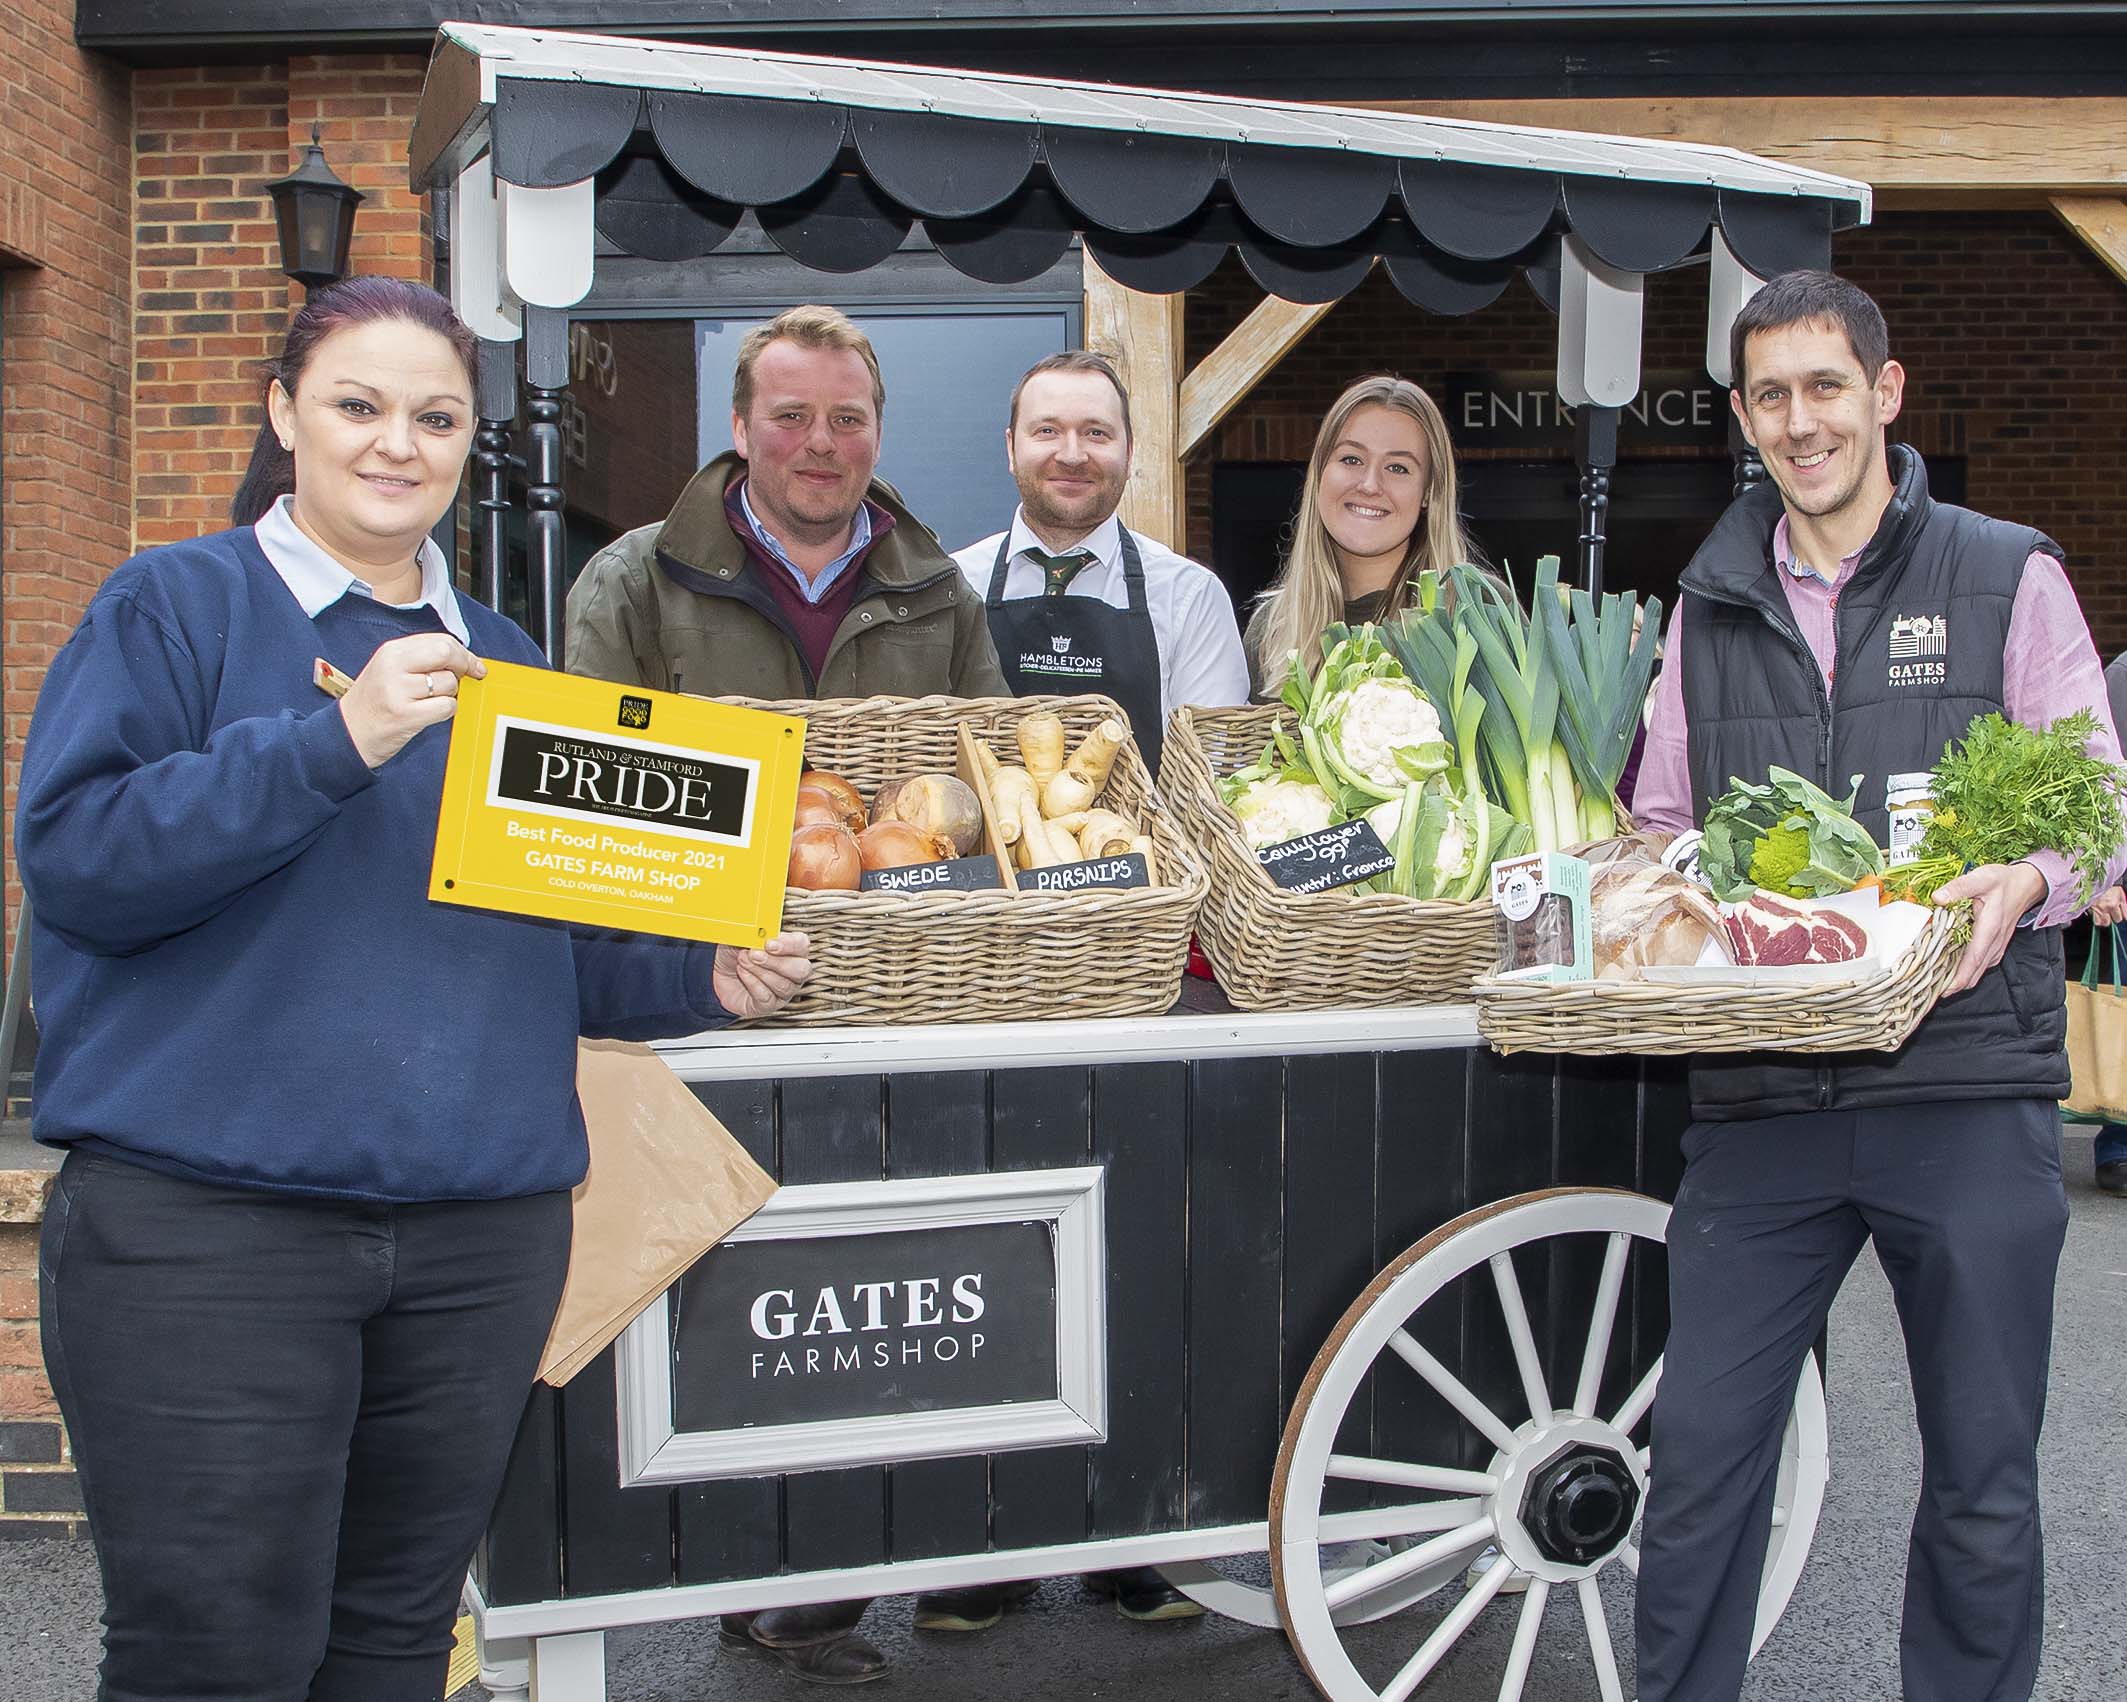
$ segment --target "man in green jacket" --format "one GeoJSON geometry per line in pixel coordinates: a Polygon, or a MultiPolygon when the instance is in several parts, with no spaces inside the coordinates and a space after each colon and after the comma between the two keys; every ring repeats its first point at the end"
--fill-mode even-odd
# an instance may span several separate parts
{"type": "Polygon", "coordinates": [[[801,305],[750,333],[740,348],[733,386],[733,452],[717,457],[694,476],[665,520],[628,533],[591,558],[568,598],[565,660],[572,672],[661,689],[785,699],[945,693],[968,697],[1009,696],[987,629],[981,601],[933,535],[874,474],[880,450],[884,387],[874,351],[865,335],[835,308],[801,305]]]}
{"type": "MultiPolygon", "coordinates": [[[[732,429],[736,453],[717,457],[694,476],[665,521],[629,532],[591,559],[568,597],[565,662],[572,671],[628,684],[707,695],[787,699],[895,695],[1009,696],[987,626],[982,600],[932,534],[875,475],[885,392],[875,353],[865,335],[833,307],[803,306],[787,310],[743,340],[734,375],[732,429]]],[[[760,1655],[810,1683],[846,1686],[885,1676],[887,1659],[857,1628],[868,1601],[854,1601],[724,1615],[719,1641],[727,1652],[760,1655]]]]}

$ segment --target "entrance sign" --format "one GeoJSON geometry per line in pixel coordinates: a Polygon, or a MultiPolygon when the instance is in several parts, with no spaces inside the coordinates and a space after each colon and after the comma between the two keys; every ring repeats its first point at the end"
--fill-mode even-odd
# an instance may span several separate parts
{"type": "MultiPolygon", "coordinates": [[[[1470,446],[1571,449],[1575,411],[1558,396],[1554,374],[1478,372],[1448,374],[1445,384],[1446,415],[1456,443],[1470,446]]],[[[1730,411],[1726,390],[1702,372],[1649,373],[1638,395],[1621,409],[1621,436],[1628,445],[1726,446],[1730,411]]]]}
{"type": "Polygon", "coordinates": [[[605,927],[745,946],[757,946],[780,927],[804,730],[801,719],[501,662],[489,662],[485,678],[462,678],[451,738],[429,890],[430,899],[605,927]]]}
{"type": "Polygon", "coordinates": [[[616,1364],[623,1485],[815,1469],[1106,1440],[1105,1261],[1101,1168],[1063,1170],[785,1187],[622,1333],[616,1364]]]}

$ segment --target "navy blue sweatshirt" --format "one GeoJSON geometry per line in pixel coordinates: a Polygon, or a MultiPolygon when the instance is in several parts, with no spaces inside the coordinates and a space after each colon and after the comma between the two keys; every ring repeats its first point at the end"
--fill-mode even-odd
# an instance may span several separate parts
{"type": "MultiPolygon", "coordinates": [[[[355,676],[384,641],[443,628],[430,608],[392,609],[353,592],[309,618],[246,528],[142,553],[111,575],[47,674],[26,746],[16,829],[17,862],[33,907],[33,987],[40,1030],[33,1132],[199,1180],[379,1201],[499,1198],[569,1188],[584,1176],[587,1146],[574,1088],[576,1036],[642,1039],[697,1031],[726,1019],[711,989],[712,948],[639,936],[606,935],[431,902],[426,896],[450,725],[427,728],[375,772],[357,754],[336,704],[312,682],[316,656],[355,676]]],[[[470,602],[462,608],[476,654],[538,666],[542,657],[513,622],[470,602]]]]}

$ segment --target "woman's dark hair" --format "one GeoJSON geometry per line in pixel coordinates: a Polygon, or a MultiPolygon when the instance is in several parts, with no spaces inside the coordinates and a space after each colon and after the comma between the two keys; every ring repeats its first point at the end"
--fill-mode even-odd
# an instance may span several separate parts
{"type": "MultiPolygon", "coordinates": [[[[260,363],[263,391],[277,380],[291,397],[318,346],[333,333],[349,327],[399,319],[434,332],[449,342],[460,357],[470,386],[476,383],[476,338],[441,294],[422,284],[393,277],[357,275],[314,291],[292,318],[281,353],[260,363]]],[[[280,497],[295,490],[294,456],[280,445],[269,414],[262,420],[248,468],[231,504],[231,523],[236,526],[254,525],[280,497]]]]}

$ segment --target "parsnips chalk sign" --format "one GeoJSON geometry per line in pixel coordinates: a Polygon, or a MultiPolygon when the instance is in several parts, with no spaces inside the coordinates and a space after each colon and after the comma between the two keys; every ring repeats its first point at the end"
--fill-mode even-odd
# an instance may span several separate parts
{"type": "Polygon", "coordinates": [[[428,896],[434,900],[606,927],[746,946],[756,945],[779,929],[798,779],[803,767],[804,722],[800,719],[493,661],[484,678],[460,680],[428,896]]]}

